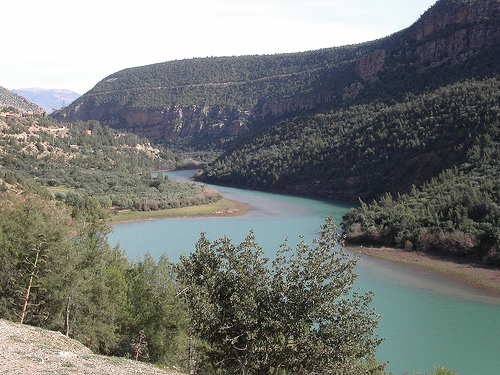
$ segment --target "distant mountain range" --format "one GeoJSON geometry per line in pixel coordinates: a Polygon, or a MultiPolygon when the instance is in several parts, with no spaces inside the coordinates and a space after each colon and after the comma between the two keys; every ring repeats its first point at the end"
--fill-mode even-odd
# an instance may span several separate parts
{"type": "Polygon", "coordinates": [[[36,114],[42,114],[46,112],[42,107],[30,101],[26,98],[11,91],[5,88],[0,86],[0,108],[5,107],[11,107],[16,110],[22,113],[26,113],[30,112],[36,114]]]}
{"type": "Polygon", "coordinates": [[[13,92],[26,98],[32,102],[37,104],[43,108],[49,113],[67,106],[81,95],[70,90],[58,89],[28,88],[24,88],[22,89],[14,89],[13,92]]]}

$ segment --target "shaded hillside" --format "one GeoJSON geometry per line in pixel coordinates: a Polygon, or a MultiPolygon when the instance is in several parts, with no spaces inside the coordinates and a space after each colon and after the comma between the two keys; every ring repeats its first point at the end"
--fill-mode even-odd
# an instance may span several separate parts
{"type": "Polygon", "coordinates": [[[472,80],[445,86],[429,93],[417,95],[409,94],[399,101],[353,105],[344,108],[283,121],[222,156],[216,162],[206,166],[198,177],[209,182],[234,185],[251,188],[330,197],[351,200],[375,198],[387,191],[406,191],[414,184],[420,185],[443,170],[465,162],[467,151],[475,145],[481,144],[483,137],[487,135],[496,139],[500,118],[500,80],[493,78],[478,81],[472,80]]]}
{"type": "Polygon", "coordinates": [[[9,107],[21,113],[43,114],[47,112],[44,109],[38,105],[31,102],[26,98],[15,93],[0,86],[0,108],[9,107]]]}

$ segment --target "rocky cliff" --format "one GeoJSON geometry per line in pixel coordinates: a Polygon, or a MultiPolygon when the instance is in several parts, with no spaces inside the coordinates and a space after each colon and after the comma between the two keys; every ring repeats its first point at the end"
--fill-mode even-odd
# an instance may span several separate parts
{"type": "Polygon", "coordinates": [[[359,58],[356,63],[356,81],[344,89],[344,100],[353,99],[365,88],[365,83],[376,81],[380,72],[387,68],[387,60],[395,61],[400,64],[416,67],[421,70],[446,64],[456,64],[465,60],[479,50],[492,46],[500,42],[500,1],[442,1],[437,3],[426,12],[422,16],[416,23],[407,29],[390,37],[384,45],[386,48],[367,53],[359,58]]]}
{"type": "Polygon", "coordinates": [[[384,39],[360,45],[300,54],[277,55],[264,57],[235,57],[228,60],[189,60],[166,64],[168,73],[158,73],[165,67],[156,65],[118,73],[107,78],[73,104],[53,115],[61,121],[87,120],[96,119],[117,129],[133,131],[156,142],[166,141],[195,136],[202,139],[234,139],[250,132],[264,119],[292,116],[323,107],[333,107],[356,98],[368,87],[376,83],[385,72],[386,80],[392,81],[399,78],[389,76],[395,66],[412,67],[422,70],[446,64],[454,64],[463,61],[480,49],[500,43],[500,1],[440,0],[432,7],[411,27],[384,39]],[[190,72],[190,64],[197,64],[197,71],[190,72]],[[125,75],[133,76],[126,82],[125,75]]]}
{"type": "Polygon", "coordinates": [[[416,62],[421,65],[428,64],[439,64],[451,60],[455,62],[464,59],[473,52],[485,47],[490,46],[500,41],[500,26],[498,22],[500,14],[500,2],[496,1],[475,2],[465,6],[457,6],[446,8],[435,6],[425,13],[414,28],[415,37],[416,41],[421,43],[418,47],[416,53],[416,62]]]}
{"type": "Polygon", "coordinates": [[[168,141],[201,133],[205,134],[210,137],[229,136],[238,136],[248,132],[247,124],[250,113],[241,110],[228,107],[218,106],[195,105],[183,106],[173,105],[161,108],[129,108],[121,106],[109,106],[105,105],[95,106],[87,102],[70,109],[64,115],[56,114],[56,118],[66,120],[91,120],[96,119],[118,130],[130,131],[154,141],[168,141]]]}

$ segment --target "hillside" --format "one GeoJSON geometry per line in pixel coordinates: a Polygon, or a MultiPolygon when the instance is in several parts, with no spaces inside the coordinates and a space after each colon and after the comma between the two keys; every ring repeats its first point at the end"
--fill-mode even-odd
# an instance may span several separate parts
{"type": "Polygon", "coordinates": [[[127,129],[157,142],[178,141],[174,144],[186,144],[195,148],[224,148],[234,140],[259,128],[263,120],[306,111],[323,106],[337,105],[341,101],[345,89],[355,78],[356,60],[361,53],[380,44],[376,42],[366,45],[352,46],[292,54],[194,59],[168,62],[123,70],[106,77],[91,90],[66,108],[53,114],[60,121],[67,121],[96,119],[117,129],[127,129]]]}
{"type": "Polygon", "coordinates": [[[113,207],[118,209],[153,210],[189,206],[209,203],[220,199],[219,193],[209,187],[190,183],[181,183],[164,178],[152,178],[150,172],[154,171],[172,169],[178,164],[186,163],[185,159],[166,150],[153,147],[147,139],[142,139],[131,133],[117,133],[108,127],[102,126],[96,121],[59,124],[49,117],[18,117],[12,116],[0,121],[0,179],[5,175],[9,175],[11,180],[24,179],[34,179],[51,190],[56,198],[72,206],[80,206],[88,196],[96,197],[104,207],[113,207]]]}
{"type": "Polygon", "coordinates": [[[43,108],[38,105],[31,102],[24,97],[4,88],[0,86],[0,108],[6,107],[10,107],[17,111],[21,113],[43,114],[47,112],[43,108]]]}
{"type": "Polygon", "coordinates": [[[203,143],[198,147],[206,147],[205,142],[221,147],[228,141],[255,130],[261,119],[313,108],[338,101],[344,87],[350,82],[354,72],[354,57],[360,47],[288,55],[229,57],[199,59],[176,61],[125,70],[111,75],[100,82],[90,91],[67,108],[53,114],[56,119],[67,121],[96,119],[118,129],[127,129],[155,141],[168,141],[179,138],[194,146],[200,139],[203,143]]]}
{"type": "Polygon", "coordinates": [[[496,126],[496,102],[497,78],[500,71],[500,50],[494,41],[500,39],[500,2],[439,1],[411,27],[384,40],[384,48],[363,57],[357,63],[358,76],[342,105],[274,123],[267,129],[247,138],[204,169],[199,178],[207,181],[261,189],[308,194],[353,200],[374,198],[387,191],[398,192],[407,191],[413,184],[420,185],[443,170],[464,162],[467,151],[490,126],[496,126]]]}
{"type": "Polygon", "coordinates": [[[468,149],[481,144],[484,136],[497,137],[500,114],[498,108],[500,81],[495,78],[478,81],[468,81],[446,86],[426,94],[408,95],[400,100],[389,103],[374,103],[353,105],[345,108],[280,122],[257,137],[251,138],[204,168],[198,177],[205,181],[239,186],[250,188],[329,197],[355,201],[359,198],[372,199],[388,191],[398,192],[407,191],[414,185],[420,185],[443,170],[466,162],[468,149]]]}
{"type": "Polygon", "coordinates": [[[51,113],[55,110],[60,109],[68,105],[81,95],[69,90],[55,89],[29,88],[20,89],[12,90],[13,92],[26,98],[32,102],[42,107],[47,113],[51,113]]]}
{"type": "Polygon", "coordinates": [[[234,144],[234,140],[274,123],[279,119],[323,108],[331,108],[350,103],[354,99],[372,100],[383,97],[400,97],[402,92],[424,90],[430,85],[436,87],[453,82],[460,76],[473,77],[495,68],[490,60],[500,39],[498,21],[499,1],[445,1],[441,0],[410,27],[386,38],[362,44],[300,53],[258,56],[224,57],[174,61],[127,69],[110,75],[67,108],[53,114],[59,121],[96,119],[117,129],[127,129],[155,141],[177,141],[173,144],[202,148],[215,147],[224,149],[234,144]]]}
{"type": "Polygon", "coordinates": [[[0,372],[6,374],[28,374],[32,375],[41,374],[53,374],[70,373],[108,375],[122,374],[167,375],[179,374],[177,372],[163,370],[148,364],[123,358],[109,357],[93,354],[89,349],[79,342],[71,339],[58,332],[45,330],[27,325],[23,325],[0,319],[0,372]]]}

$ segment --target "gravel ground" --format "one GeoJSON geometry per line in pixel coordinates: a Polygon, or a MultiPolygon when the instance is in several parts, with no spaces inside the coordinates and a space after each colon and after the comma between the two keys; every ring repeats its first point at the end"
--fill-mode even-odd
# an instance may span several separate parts
{"type": "Polygon", "coordinates": [[[126,375],[130,374],[159,375],[181,375],[180,373],[165,371],[147,364],[123,358],[102,356],[93,354],[87,347],[77,341],[70,339],[59,332],[49,331],[34,327],[11,322],[0,319],[0,374],[18,374],[29,375],[42,374],[46,375],[55,374],[73,374],[126,375]]]}

